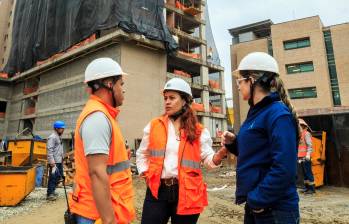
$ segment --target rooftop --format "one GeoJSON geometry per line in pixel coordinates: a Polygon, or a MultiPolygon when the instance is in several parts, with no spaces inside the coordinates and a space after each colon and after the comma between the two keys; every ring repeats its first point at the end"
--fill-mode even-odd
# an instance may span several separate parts
{"type": "Polygon", "coordinates": [[[230,29],[229,28],[229,33],[234,37],[235,37],[242,33],[252,32],[255,33],[256,36],[259,37],[269,36],[271,31],[271,25],[273,25],[273,22],[269,19],[267,20],[266,20],[250,24],[234,28],[230,29]]]}

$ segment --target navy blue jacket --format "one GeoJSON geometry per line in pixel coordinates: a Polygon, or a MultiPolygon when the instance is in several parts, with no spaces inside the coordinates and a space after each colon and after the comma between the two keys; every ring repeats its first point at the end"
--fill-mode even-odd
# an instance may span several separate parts
{"type": "Polygon", "coordinates": [[[299,198],[296,188],[297,154],[296,124],[292,115],[289,110],[281,101],[277,93],[273,93],[264,98],[249,110],[246,120],[242,125],[238,134],[235,144],[228,146],[228,150],[237,155],[236,186],[236,204],[247,202],[252,209],[267,208],[276,208],[279,210],[288,210],[298,209],[299,198]]]}

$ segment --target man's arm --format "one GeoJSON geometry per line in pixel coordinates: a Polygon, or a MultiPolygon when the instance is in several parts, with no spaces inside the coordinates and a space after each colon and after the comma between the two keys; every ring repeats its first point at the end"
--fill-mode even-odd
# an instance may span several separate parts
{"type": "Polygon", "coordinates": [[[309,162],[311,159],[311,153],[313,152],[312,141],[311,137],[312,137],[310,133],[308,132],[306,132],[305,137],[304,139],[307,147],[307,151],[306,158],[309,162]]]}
{"type": "Polygon", "coordinates": [[[102,154],[87,155],[87,159],[89,170],[89,175],[91,180],[91,184],[93,195],[96,205],[96,207],[101,217],[103,224],[115,224],[116,222],[115,216],[112,204],[109,182],[109,177],[107,173],[107,167],[108,155],[102,154]]]}
{"type": "Polygon", "coordinates": [[[47,152],[47,156],[48,162],[51,167],[54,167],[55,165],[54,154],[53,156],[55,145],[55,139],[51,137],[49,137],[47,141],[47,146],[46,144],[47,152]]]}

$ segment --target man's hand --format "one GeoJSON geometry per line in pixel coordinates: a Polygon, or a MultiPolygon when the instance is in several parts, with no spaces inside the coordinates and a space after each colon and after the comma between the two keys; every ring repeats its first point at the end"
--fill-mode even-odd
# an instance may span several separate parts
{"type": "Polygon", "coordinates": [[[311,156],[310,155],[306,155],[305,159],[308,161],[311,161],[311,156]]]}
{"type": "Polygon", "coordinates": [[[129,148],[127,149],[126,149],[129,161],[131,158],[131,149],[129,148]]]}
{"type": "Polygon", "coordinates": [[[148,185],[148,181],[147,177],[148,171],[143,171],[145,172],[142,172],[139,176],[144,179],[147,185],[148,185]]]}
{"type": "Polygon", "coordinates": [[[227,131],[223,131],[225,132],[222,135],[222,146],[227,145],[229,145],[233,143],[233,142],[236,138],[235,134],[232,133],[227,131]]]}

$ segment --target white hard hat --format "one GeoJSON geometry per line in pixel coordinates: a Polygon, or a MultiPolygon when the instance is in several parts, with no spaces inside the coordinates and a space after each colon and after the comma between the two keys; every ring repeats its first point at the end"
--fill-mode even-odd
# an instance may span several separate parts
{"type": "Polygon", "coordinates": [[[309,126],[303,119],[299,118],[299,124],[302,125],[309,127],[309,126]]]}
{"type": "Polygon", "coordinates": [[[90,81],[97,80],[109,77],[123,75],[127,75],[127,74],[123,72],[120,66],[117,62],[110,58],[99,58],[94,60],[87,66],[87,67],[85,71],[85,80],[84,82],[86,83],[90,81]]]}
{"type": "Polygon", "coordinates": [[[182,79],[180,78],[172,78],[165,84],[164,89],[163,91],[170,90],[179,91],[187,94],[191,96],[192,98],[192,94],[191,89],[188,83],[182,79]]]}
{"type": "Polygon", "coordinates": [[[279,74],[279,69],[278,65],[276,61],[273,57],[266,53],[262,52],[253,52],[244,57],[241,61],[238,67],[237,71],[251,70],[262,71],[272,72],[278,74],[279,74]]]}

